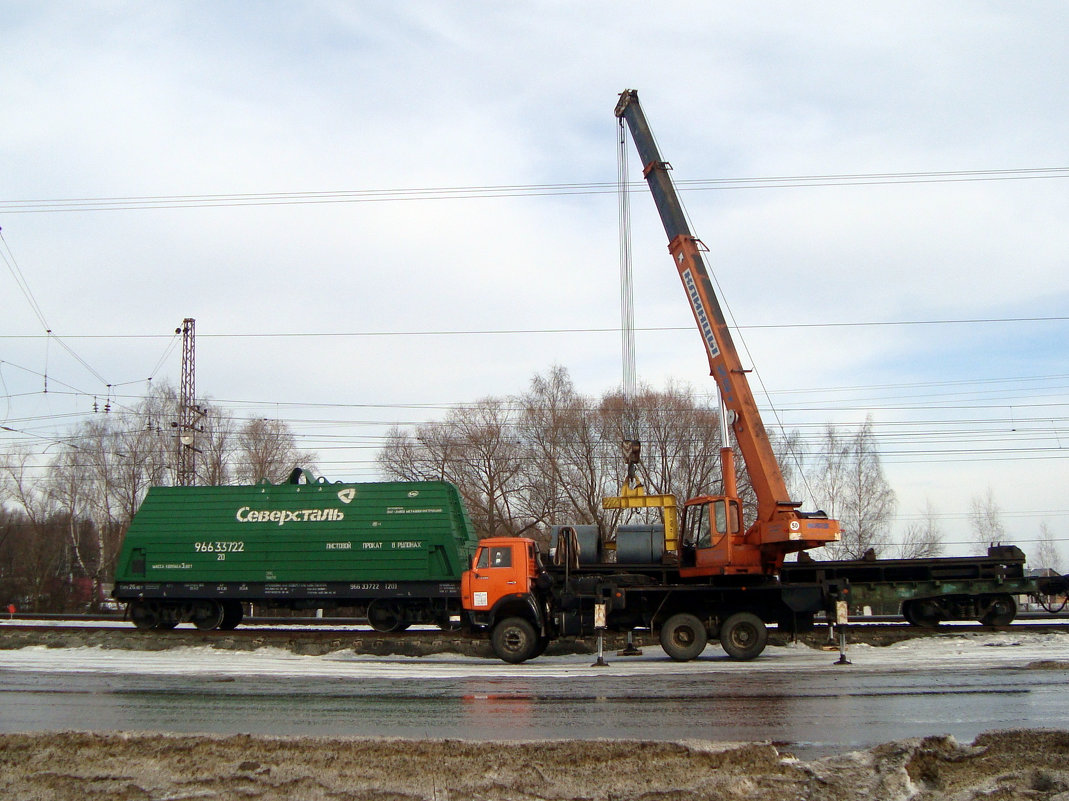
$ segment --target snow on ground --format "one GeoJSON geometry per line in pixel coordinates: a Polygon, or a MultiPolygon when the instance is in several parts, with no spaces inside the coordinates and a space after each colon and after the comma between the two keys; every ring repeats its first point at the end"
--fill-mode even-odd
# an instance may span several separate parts
{"type": "MultiPolygon", "coordinates": [[[[519,665],[449,654],[420,657],[368,656],[342,651],[320,656],[297,655],[283,649],[266,647],[251,651],[231,651],[204,646],[176,648],[163,651],[135,651],[93,647],[51,648],[36,646],[0,651],[0,669],[40,672],[82,672],[148,675],[286,676],[389,679],[518,678],[564,678],[581,675],[634,676],[669,673],[710,674],[769,672],[824,669],[838,658],[837,651],[823,651],[803,646],[771,647],[755,662],[736,662],[728,659],[714,643],[701,658],[687,664],[670,661],[659,648],[646,648],[643,657],[607,655],[608,667],[592,667],[590,655],[547,656],[519,665]]],[[[1034,662],[1069,662],[1069,633],[965,633],[919,638],[884,647],[850,645],[847,655],[853,671],[905,671],[910,669],[1019,667],[1034,662]]]]}

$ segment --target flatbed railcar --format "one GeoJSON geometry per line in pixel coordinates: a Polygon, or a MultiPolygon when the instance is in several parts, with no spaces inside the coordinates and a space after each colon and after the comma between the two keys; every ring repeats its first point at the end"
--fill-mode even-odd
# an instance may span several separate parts
{"type": "Polygon", "coordinates": [[[975,620],[987,626],[1009,625],[1017,614],[1017,597],[1066,592],[1066,579],[1058,576],[1043,579],[1028,575],[1025,568],[1026,556],[1020,548],[1010,545],[996,545],[989,548],[986,556],[820,561],[803,557],[797,562],[785,562],[781,570],[781,579],[786,584],[838,580],[849,584],[854,604],[862,603],[896,608],[908,622],[915,626],[930,627],[950,620],[975,620]]]}
{"type": "Polygon", "coordinates": [[[118,559],[113,597],[127,604],[129,616],[139,629],[167,629],[188,621],[201,630],[232,629],[241,622],[245,604],[284,609],[349,608],[365,616],[377,631],[399,631],[414,623],[436,623],[446,628],[461,621],[459,578],[475,551],[477,539],[456,487],[444,482],[333,483],[296,469],[287,482],[237,486],[151,488],[128,528],[118,559]]]}

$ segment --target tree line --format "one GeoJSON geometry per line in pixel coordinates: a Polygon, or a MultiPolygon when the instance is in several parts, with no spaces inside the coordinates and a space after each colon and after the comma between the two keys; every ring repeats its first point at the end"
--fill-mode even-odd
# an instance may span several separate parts
{"type": "MultiPolygon", "coordinates": [[[[173,387],[161,386],[129,408],[115,407],[80,424],[47,448],[43,465],[37,448],[13,447],[1,456],[4,468],[0,472],[0,600],[26,610],[65,609],[97,605],[103,598],[102,589],[110,582],[123,534],[150,486],[176,484],[178,472],[178,397],[173,387]]],[[[287,423],[262,419],[239,422],[228,413],[202,402],[195,440],[196,485],[217,485],[283,481],[296,464],[314,469],[314,455],[299,451],[287,423]]]]}
{"type": "MultiPolygon", "coordinates": [[[[577,392],[565,368],[557,367],[532,378],[527,392],[515,397],[493,397],[451,409],[444,419],[407,429],[393,428],[377,460],[381,473],[396,480],[446,480],[458,485],[479,536],[502,535],[544,536],[555,522],[593,525],[608,536],[618,524],[656,512],[602,508],[602,498],[618,494],[625,473],[621,442],[638,437],[643,445],[637,476],[649,494],[673,494],[682,499],[724,491],[720,467],[721,429],[718,407],[685,385],[671,384],[661,391],[644,386],[630,399],[615,390],[593,399],[577,392]]],[[[816,453],[806,453],[798,436],[768,432],[787,484],[842,523],[843,541],[828,548],[828,558],[860,558],[868,549],[910,557],[937,555],[941,550],[940,533],[932,528],[913,530],[905,542],[893,543],[889,534],[896,510],[896,496],[885,478],[869,421],[855,434],[843,434],[829,425],[816,453]]],[[[754,517],[757,502],[745,470],[740,470],[738,487],[749,523],[754,517]]]]}
{"type": "MultiPolygon", "coordinates": [[[[645,387],[629,399],[614,390],[592,399],[577,392],[565,368],[556,367],[532,378],[526,392],[516,396],[487,398],[451,409],[443,420],[391,430],[377,460],[382,475],[399,480],[446,480],[458,485],[479,536],[520,535],[546,540],[550,525],[564,523],[594,525],[605,536],[620,523],[658,514],[651,510],[605,510],[601,498],[618,494],[625,472],[621,442],[638,437],[642,442],[641,481],[649,494],[675,494],[679,499],[723,493],[720,465],[721,431],[718,407],[686,385],[671,384],[661,391],[645,387]]],[[[903,531],[894,532],[899,503],[884,471],[871,418],[850,431],[827,424],[817,442],[808,448],[796,432],[768,434],[793,498],[840,521],[842,540],[812,553],[817,559],[859,559],[870,553],[883,558],[928,558],[942,556],[946,547],[939,513],[930,499],[903,531]]],[[[969,520],[975,553],[985,553],[989,544],[1010,542],[992,492],[973,498],[969,520]]],[[[1052,533],[1044,522],[1031,564],[1060,570],[1061,562],[1052,533]]],[[[744,469],[740,471],[738,487],[749,524],[754,520],[757,502],[744,469]]]]}

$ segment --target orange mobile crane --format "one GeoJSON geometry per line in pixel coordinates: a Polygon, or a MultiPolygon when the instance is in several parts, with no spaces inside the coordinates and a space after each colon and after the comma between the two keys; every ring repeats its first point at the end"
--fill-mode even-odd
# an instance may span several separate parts
{"type": "Polygon", "coordinates": [[[698,240],[690,232],[665,163],[660,157],[634,90],[622,92],[615,115],[628,125],[644,167],[644,172],[669,239],[669,247],[702,338],[721,397],[721,419],[730,421],[758,501],[756,520],[746,528],[737,487],[733,454],[723,422],[721,458],[724,494],[688,499],[677,524],[676,499],[670,495],[647,495],[632,470],[618,497],[604,499],[605,508],[662,508],[664,526],[619,526],[613,535],[614,549],[606,548],[579,526],[559,526],[553,564],[545,565],[533,541],[521,538],[485,538],[462,582],[462,602],[473,626],[490,632],[493,649],[504,661],[521,662],[539,654],[554,638],[591,632],[597,628],[624,630],[643,628],[659,631],[662,647],[676,660],[688,660],[701,653],[710,637],[718,638],[730,657],[751,660],[763,651],[767,638],[766,621],[793,628],[811,624],[814,613],[830,610],[842,584],[821,579],[784,586],[778,574],[786,554],[824,545],[839,538],[839,525],[822,512],[805,513],[791,500],[705,266],[698,240]]]}
{"type": "Polygon", "coordinates": [[[688,528],[695,544],[695,564],[681,567],[682,577],[735,573],[773,574],[781,567],[785,554],[823,546],[839,539],[839,524],[822,512],[799,512],[800,503],[791,500],[717,297],[714,292],[699,240],[691,232],[669,173],[670,165],[662,160],[634,89],[622,92],[614,114],[629,127],[669,243],[671,253],[704,344],[710,368],[720,393],[722,430],[729,419],[757,499],[757,519],[746,529],[742,523],[742,505],[738,495],[733,452],[724,430],[721,453],[724,496],[695,498],[686,503],[688,528]]]}

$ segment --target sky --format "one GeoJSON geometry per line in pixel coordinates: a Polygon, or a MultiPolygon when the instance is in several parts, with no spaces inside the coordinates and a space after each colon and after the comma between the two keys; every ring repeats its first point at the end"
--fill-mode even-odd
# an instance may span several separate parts
{"type": "MultiPolygon", "coordinates": [[[[0,101],[7,113],[0,129],[0,444],[49,444],[109,402],[131,406],[151,383],[179,384],[180,356],[173,333],[185,317],[196,319],[197,392],[240,417],[284,418],[331,480],[375,480],[374,455],[387,426],[441,418],[450,405],[522,393],[533,376],[564,365],[580,391],[597,397],[621,382],[616,102],[619,91],[636,89],[738,330],[765,419],[814,440],[829,422],[848,431],[871,417],[888,479],[898,495],[898,532],[931,507],[948,541],[968,553],[970,503],[990,491],[1011,539],[1028,549],[1046,523],[1069,563],[1069,503],[1065,496],[1069,418],[1069,169],[1068,6],[1060,2],[851,3],[605,2],[4,2],[0,16],[0,101]]],[[[649,195],[638,185],[630,198],[638,379],[658,388],[673,380],[711,393],[706,361],[649,195]]],[[[628,140],[631,181],[642,172],[628,140]]]]}

